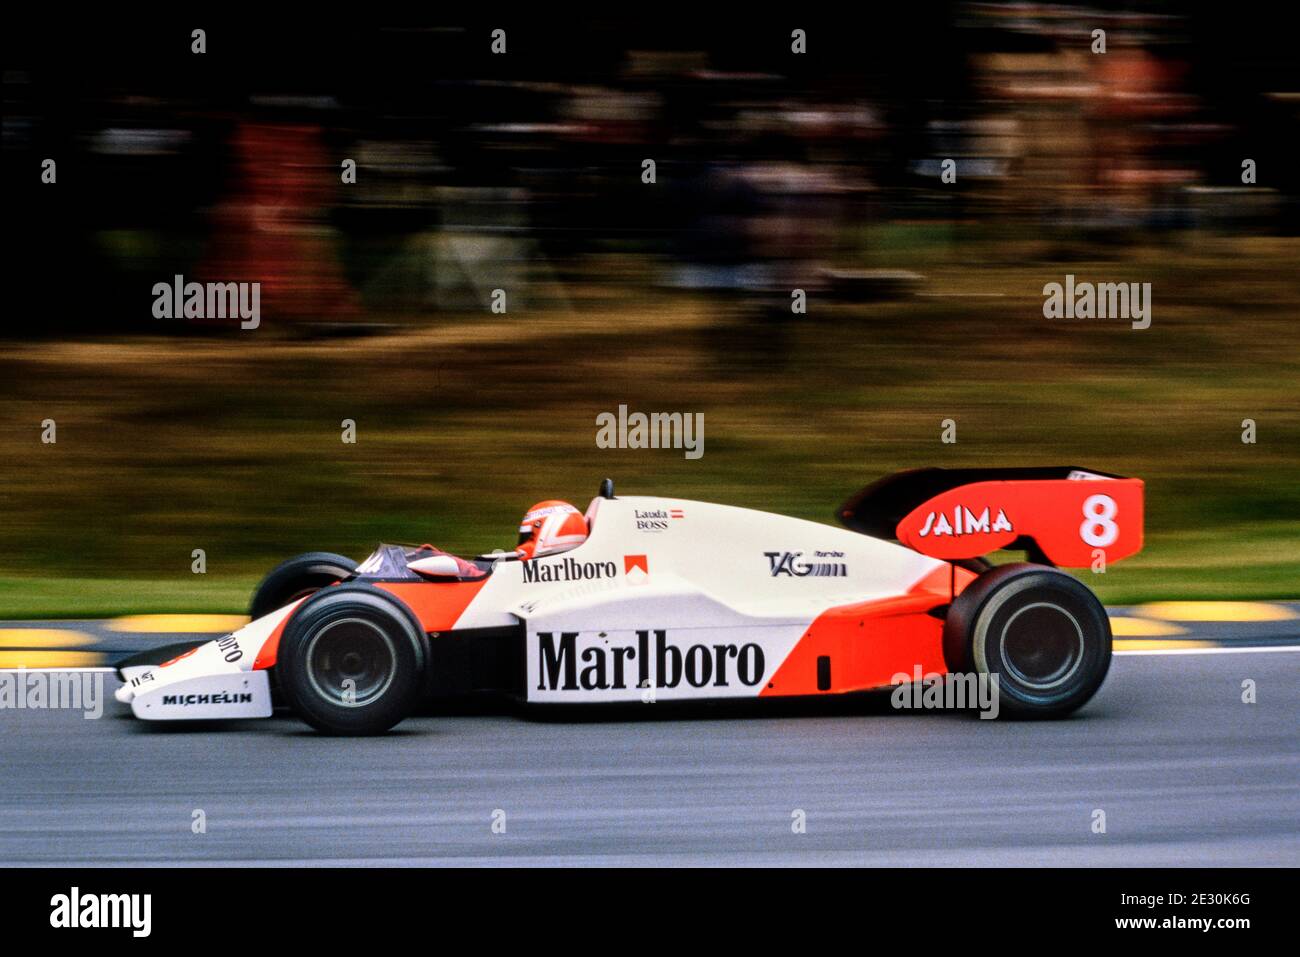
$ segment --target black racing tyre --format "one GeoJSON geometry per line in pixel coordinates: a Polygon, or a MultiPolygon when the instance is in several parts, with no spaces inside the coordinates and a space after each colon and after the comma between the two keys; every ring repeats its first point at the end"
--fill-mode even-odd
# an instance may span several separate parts
{"type": "Polygon", "coordinates": [[[374,735],[387,731],[410,714],[416,705],[429,657],[427,639],[411,612],[394,596],[368,585],[347,584],[321,591],[307,600],[293,615],[279,642],[276,667],[279,687],[291,709],[313,727],[326,733],[340,735],[374,735]]]}
{"type": "Polygon", "coordinates": [[[255,620],[292,602],[351,575],[356,570],[356,563],[345,556],[326,552],[309,552],[286,560],[271,570],[255,590],[250,606],[250,617],[255,620]]]}
{"type": "Polygon", "coordinates": [[[1048,718],[1066,716],[1087,702],[1102,684],[1110,664],[1112,649],[1110,622],[1104,607],[1088,588],[1073,577],[1048,566],[1020,563],[996,567],[978,577],[953,601],[945,621],[944,655],[950,672],[997,675],[1000,709],[1011,716],[1048,718]]]}

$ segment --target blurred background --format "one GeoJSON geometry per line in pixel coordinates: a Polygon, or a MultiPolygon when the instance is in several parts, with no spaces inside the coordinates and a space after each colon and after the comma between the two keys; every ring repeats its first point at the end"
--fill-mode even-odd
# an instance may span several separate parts
{"type": "Polygon", "coordinates": [[[758,13],[732,24],[671,17],[625,23],[572,16],[445,26],[222,23],[13,24],[3,35],[5,302],[0,339],[0,617],[242,609],[259,575],[288,554],[322,548],[362,557],[380,540],[426,542],[467,554],[513,544],[518,516],[535,500],[561,496],[583,507],[607,474],[623,492],[719,500],[827,521],[855,489],[893,470],[924,466],[1079,465],[1147,480],[1147,551],[1088,581],[1111,603],[1163,597],[1297,597],[1300,574],[1300,208],[1296,172],[1300,79],[1289,30],[1245,7],[1183,11],[1161,4],[946,3],[854,21],[758,13]],[[1152,283],[1151,328],[1116,319],[1044,319],[1043,287],[1072,273],[1081,281],[1152,283]],[[704,414],[704,455],[596,447],[596,415],[628,409],[704,414]],[[261,323],[154,318],[154,283],[261,282],[261,323]],[[791,290],[806,291],[807,313],[791,312],[791,290]],[[341,442],[342,420],[356,422],[356,444],[341,442]],[[207,574],[190,571],[197,548],[207,552],[207,574]],[[941,442],[942,420],[956,422],[956,443],[941,442]],[[192,53],[193,29],[205,29],[206,53],[192,53]],[[43,160],[56,160],[56,182],[42,182],[43,160]],[[44,420],[56,422],[57,442],[42,442],[44,420]]]}

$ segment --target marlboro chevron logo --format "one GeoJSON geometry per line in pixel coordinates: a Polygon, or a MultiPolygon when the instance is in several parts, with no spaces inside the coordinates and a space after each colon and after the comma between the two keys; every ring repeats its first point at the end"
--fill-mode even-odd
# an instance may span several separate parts
{"type": "Polygon", "coordinates": [[[632,584],[640,584],[649,580],[649,570],[648,559],[646,555],[629,555],[624,557],[624,571],[627,581],[632,584]]]}
{"type": "Polygon", "coordinates": [[[998,510],[990,525],[990,510],[987,506],[979,514],[963,506],[955,506],[950,515],[946,512],[932,511],[928,514],[923,525],[917,534],[921,537],[959,536],[973,534],[986,534],[1014,531],[1012,524],[1002,509],[998,510]]]}
{"type": "Polygon", "coordinates": [[[670,641],[666,630],[637,630],[635,645],[588,644],[579,651],[580,632],[537,632],[538,691],[618,690],[632,688],[676,688],[684,683],[694,688],[755,687],[765,679],[765,656],[758,644],[700,644],[680,645],[670,641]]]}

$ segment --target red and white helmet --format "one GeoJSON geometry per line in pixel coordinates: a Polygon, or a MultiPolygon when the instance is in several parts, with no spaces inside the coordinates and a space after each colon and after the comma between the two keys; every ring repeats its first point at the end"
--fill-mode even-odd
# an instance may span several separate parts
{"type": "Polygon", "coordinates": [[[536,504],[530,508],[521,521],[518,547],[516,551],[524,560],[567,551],[585,542],[588,536],[588,526],[583,514],[571,504],[558,500],[547,500],[536,504]]]}

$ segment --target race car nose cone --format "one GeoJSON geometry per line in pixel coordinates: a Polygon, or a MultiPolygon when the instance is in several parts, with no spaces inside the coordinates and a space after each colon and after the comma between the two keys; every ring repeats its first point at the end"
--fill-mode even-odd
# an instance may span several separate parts
{"type": "Polygon", "coordinates": [[[124,704],[128,704],[131,702],[134,692],[129,684],[124,684],[114,692],[115,699],[124,704]]]}

